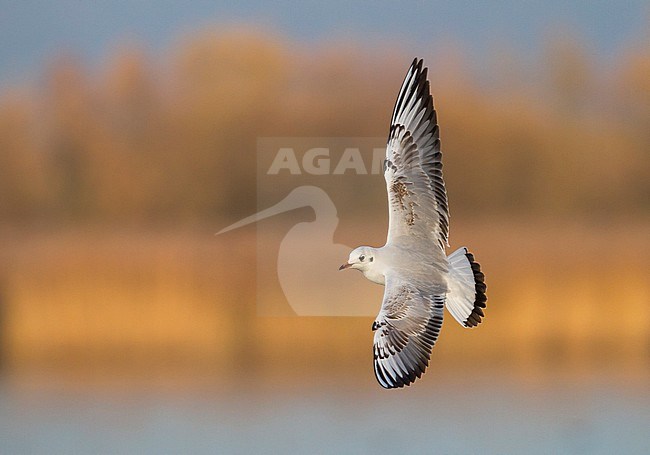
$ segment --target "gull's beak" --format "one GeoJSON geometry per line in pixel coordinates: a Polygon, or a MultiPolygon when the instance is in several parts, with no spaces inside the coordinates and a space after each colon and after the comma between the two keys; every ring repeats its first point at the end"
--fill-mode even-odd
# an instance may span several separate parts
{"type": "Polygon", "coordinates": [[[346,263],[342,265],[339,268],[339,270],[343,270],[348,268],[352,266],[352,264],[348,263],[346,263]]]}

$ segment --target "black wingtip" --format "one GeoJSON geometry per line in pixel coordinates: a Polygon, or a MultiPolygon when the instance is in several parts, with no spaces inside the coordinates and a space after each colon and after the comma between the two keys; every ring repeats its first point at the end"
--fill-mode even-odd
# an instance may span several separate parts
{"type": "Polygon", "coordinates": [[[422,72],[427,70],[426,66],[424,66],[424,61],[422,58],[416,57],[412,60],[408,73],[414,72],[418,74],[419,78],[420,77],[422,72]]]}

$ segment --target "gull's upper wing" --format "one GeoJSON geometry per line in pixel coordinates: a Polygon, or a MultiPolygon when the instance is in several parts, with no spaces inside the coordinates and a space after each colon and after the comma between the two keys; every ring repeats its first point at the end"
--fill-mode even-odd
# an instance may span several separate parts
{"type": "Polygon", "coordinates": [[[431,351],[437,339],[442,325],[445,294],[435,295],[398,277],[387,275],[383,304],[379,314],[372,327],[375,332],[374,339],[374,367],[376,378],[383,388],[399,388],[412,383],[423,374],[429,362],[431,351]]]}
{"type": "Polygon", "coordinates": [[[423,61],[415,59],[411,66],[399,92],[392,117],[384,167],[384,174],[387,186],[389,203],[389,223],[388,242],[393,241],[405,235],[433,240],[443,248],[448,244],[448,228],[449,220],[447,196],[442,174],[442,167],[439,134],[436,114],[427,79],[427,69],[423,67],[423,61]]]}

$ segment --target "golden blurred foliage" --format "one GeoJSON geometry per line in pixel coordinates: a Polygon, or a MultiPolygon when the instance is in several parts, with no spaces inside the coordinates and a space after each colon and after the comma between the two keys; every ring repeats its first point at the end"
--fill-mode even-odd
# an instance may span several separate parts
{"type": "MultiPolygon", "coordinates": [[[[261,136],[384,136],[393,100],[410,57],[393,52],[382,54],[345,43],[304,51],[270,34],[244,28],[202,32],[176,45],[166,61],[155,63],[135,46],[121,47],[98,74],[92,74],[69,56],[54,61],[37,90],[6,91],[0,99],[0,216],[3,223],[75,221],[141,224],[164,222],[175,224],[238,217],[255,207],[255,140],[261,136]]],[[[427,59],[433,91],[441,119],[442,137],[454,212],[553,216],[592,217],[647,214],[649,200],[648,168],[650,111],[648,47],[638,48],[615,61],[618,70],[606,72],[576,41],[565,36],[552,42],[535,75],[503,87],[485,90],[467,68],[463,54],[450,48],[444,55],[427,59]]],[[[502,70],[510,74],[526,74],[511,58],[502,70]]]]}

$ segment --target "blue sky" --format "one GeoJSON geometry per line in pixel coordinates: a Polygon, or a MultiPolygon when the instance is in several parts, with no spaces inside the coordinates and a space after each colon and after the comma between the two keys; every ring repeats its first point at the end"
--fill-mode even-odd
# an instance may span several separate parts
{"type": "Polygon", "coordinates": [[[525,55],[538,53],[555,30],[563,29],[582,39],[589,51],[605,58],[614,55],[629,44],[650,38],[645,29],[650,25],[650,3],[646,0],[610,1],[602,0],[553,0],[539,1],[521,0],[485,1],[412,1],[378,0],[371,2],[356,2],[349,0],[278,0],[274,1],[246,0],[224,2],[216,0],[195,0],[187,2],[140,0],[87,1],[75,0],[40,1],[28,0],[0,1],[0,87],[32,77],[42,69],[49,56],[63,51],[75,53],[91,65],[100,62],[118,43],[136,41],[156,54],[162,52],[182,36],[193,30],[210,25],[241,23],[258,24],[287,38],[307,44],[335,40],[341,37],[357,39],[368,44],[391,40],[416,52],[450,41],[458,43],[478,59],[497,46],[507,44],[509,50],[525,55]]]}

